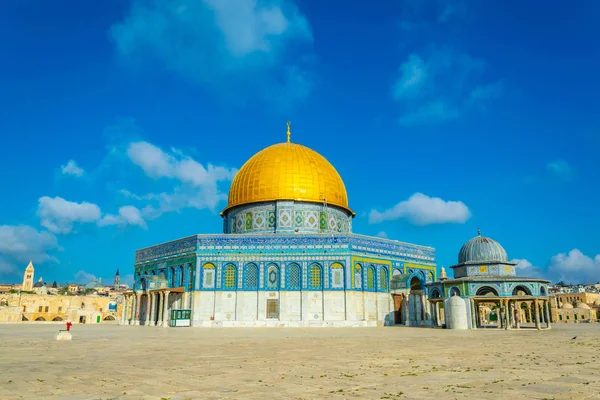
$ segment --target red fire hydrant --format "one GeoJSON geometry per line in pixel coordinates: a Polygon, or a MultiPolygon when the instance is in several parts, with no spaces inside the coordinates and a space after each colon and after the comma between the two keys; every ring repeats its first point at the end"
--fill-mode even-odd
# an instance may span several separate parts
{"type": "Polygon", "coordinates": [[[72,325],[72,322],[69,321],[66,323],[67,331],[70,332],[70,329],[72,325]]]}

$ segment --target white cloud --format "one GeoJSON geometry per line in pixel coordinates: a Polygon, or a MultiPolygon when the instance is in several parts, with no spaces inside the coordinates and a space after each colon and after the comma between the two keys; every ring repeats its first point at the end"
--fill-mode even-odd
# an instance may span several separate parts
{"type": "Polygon", "coordinates": [[[69,175],[77,177],[80,177],[84,175],[85,171],[77,165],[76,161],[72,160],[69,160],[67,164],[61,166],[61,171],[63,175],[69,175]]]}
{"type": "Polygon", "coordinates": [[[309,23],[291,0],[241,0],[231,1],[209,0],[155,0],[151,2],[134,2],[128,14],[123,21],[115,24],[109,30],[118,53],[127,59],[138,61],[157,61],[168,69],[200,83],[221,88],[225,87],[239,93],[240,87],[246,87],[262,94],[265,99],[272,97],[275,89],[289,93],[290,97],[304,96],[305,87],[298,88],[298,74],[293,73],[301,62],[289,64],[290,49],[298,50],[293,44],[312,45],[312,35],[309,23]],[[301,92],[294,93],[296,88],[301,92]]]}
{"type": "Polygon", "coordinates": [[[384,231],[380,231],[380,232],[376,234],[376,236],[382,238],[386,238],[387,240],[388,236],[387,233],[384,231]]]}
{"type": "Polygon", "coordinates": [[[116,225],[124,226],[127,225],[136,225],[146,229],[146,224],[141,216],[141,212],[135,206],[124,206],[119,209],[119,215],[114,215],[108,214],[103,216],[100,207],[96,204],[85,202],[78,203],[66,200],[60,197],[51,198],[45,195],[38,200],[38,209],[37,213],[40,218],[40,224],[46,228],[51,232],[57,234],[67,234],[72,232],[76,224],[83,223],[93,223],[99,226],[116,225]]]}
{"type": "Polygon", "coordinates": [[[471,217],[471,213],[466,205],[460,201],[445,201],[440,198],[430,197],[421,193],[414,193],[408,200],[402,201],[392,208],[381,212],[372,209],[369,215],[369,223],[374,224],[389,220],[394,220],[404,218],[408,220],[412,224],[421,226],[433,224],[454,223],[464,223],[471,217]]]}
{"type": "Polygon", "coordinates": [[[95,222],[99,220],[101,216],[101,210],[96,204],[85,202],[79,203],[68,201],[60,197],[51,198],[47,196],[43,196],[38,201],[38,215],[40,218],[40,224],[51,232],[57,234],[64,234],[72,232],[74,223],[86,223],[95,222]]]}
{"type": "Polygon", "coordinates": [[[41,232],[31,226],[23,225],[0,225],[0,275],[7,274],[21,274],[28,262],[38,263],[49,262],[59,262],[56,258],[49,253],[62,250],[58,244],[56,237],[50,233],[45,231],[41,232]]]}
{"type": "Polygon", "coordinates": [[[510,261],[517,263],[516,267],[516,271],[518,276],[526,277],[541,278],[546,279],[547,272],[546,274],[539,266],[534,266],[531,262],[526,259],[514,259],[510,261]]]}
{"type": "Polygon", "coordinates": [[[140,196],[125,190],[121,192],[127,197],[153,202],[156,205],[149,205],[142,209],[142,216],[147,219],[154,219],[166,212],[177,211],[183,208],[191,207],[199,209],[215,209],[219,202],[227,199],[227,194],[219,190],[219,183],[231,181],[237,172],[237,169],[211,165],[204,166],[180,151],[173,149],[168,153],[156,146],[147,142],[134,142],[129,145],[126,152],[131,162],[140,167],[148,177],[155,179],[166,178],[175,180],[177,183],[172,193],[147,194],[140,196]]]}
{"type": "Polygon", "coordinates": [[[546,165],[546,170],[553,175],[562,179],[567,180],[573,177],[574,173],[574,169],[567,161],[563,160],[556,160],[551,162],[546,165]]]}
{"type": "Polygon", "coordinates": [[[410,99],[419,96],[420,92],[428,77],[427,67],[423,59],[418,54],[411,54],[406,62],[403,63],[400,67],[400,76],[394,85],[393,96],[396,100],[405,99],[410,99]]]}
{"type": "Polygon", "coordinates": [[[563,281],[567,283],[597,283],[600,279],[600,253],[593,258],[584,254],[578,249],[574,249],[566,253],[561,253],[552,257],[548,269],[549,273],[554,277],[556,281],[563,281]]]}
{"type": "Polygon", "coordinates": [[[83,270],[79,270],[74,276],[75,282],[81,284],[86,284],[97,279],[96,275],[87,272],[83,270]]]}
{"type": "Polygon", "coordinates": [[[117,225],[123,227],[129,225],[135,226],[139,226],[144,229],[147,229],[147,224],[142,215],[141,211],[137,208],[130,205],[121,207],[120,206],[118,215],[108,214],[103,217],[98,222],[98,226],[104,226],[117,225]]]}
{"type": "Polygon", "coordinates": [[[482,74],[485,68],[485,62],[468,54],[458,52],[448,47],[432,47],[429,51],[423,54],[411,53],[400,66],[398,77],[392,88],[392,95],[399,105],[402,113],[400,123],[406,125],[441,122],[456,119],[469,108],[474,107],[499,96],[502,92],[503,82],[480,82],[482,74]]]}

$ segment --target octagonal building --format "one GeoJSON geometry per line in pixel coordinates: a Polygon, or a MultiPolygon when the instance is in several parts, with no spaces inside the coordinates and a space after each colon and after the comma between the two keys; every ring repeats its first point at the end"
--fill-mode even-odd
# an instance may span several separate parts
{"type": "Polygon", "coordinates": [[[413,325],[430,325],[431,319],[426,294],[426,283],[437,280],[434,248],[352,233],[352,221],[355,214],[350,207],[345,185],[339,173],[325,157],[310,148],[291,142],[288,124],[287,141],[270,146],[253,155],[240,169],[231,183],[227,205],[221,213],[223,220],[223,234],[200,234],[138,250],[135,255],[133,291],[126,294],[122,324],[160,326],[369,326],[400,324],[413,325]]]}

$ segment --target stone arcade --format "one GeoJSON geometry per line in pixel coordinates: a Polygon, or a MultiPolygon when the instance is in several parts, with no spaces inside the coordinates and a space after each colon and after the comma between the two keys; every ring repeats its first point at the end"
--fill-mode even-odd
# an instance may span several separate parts
{"type": "Polygon", "coordinates": [[[134,290],[126,294],[125,307],[121,323],[128,325],[170,326],[171,310],[191,310],[191,326],[375,326],[401,324],[426,327],[431,324],[430,308],[426,296],[426,283],[436,281],[435,253],[433,248],[352,233],[352,219],[355,214],[349,207],[344,183],[336,170],[323,156],[304,146],[291,142],[288,123],[287,142],[273,145],[257,153],[244,164],[232,181],[227,206],[223,211],[223,234],[193,236],[139,250],[135,254],[134,290]]]}

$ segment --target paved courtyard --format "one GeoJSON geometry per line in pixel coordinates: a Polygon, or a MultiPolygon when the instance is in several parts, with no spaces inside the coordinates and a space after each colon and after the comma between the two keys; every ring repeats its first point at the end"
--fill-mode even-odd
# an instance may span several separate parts
{"type": "Polygon", "coordinates": [[[73,341],[55,342],[54,333],[63,326],[53,325],[15,324],[0,326],[0,399],[107,399],[112,398],[141,399],[433,399],[475,398],[480,399],[600,399],[600,324],[556,325],[549,331],[524,330],[507,332],[499,330],[455,331],[420,328],[391,327],[387,328],[293,329],[234,328],[229,329],[123,327],[115,325],[78,325],[73,327],[73,341]]]}

